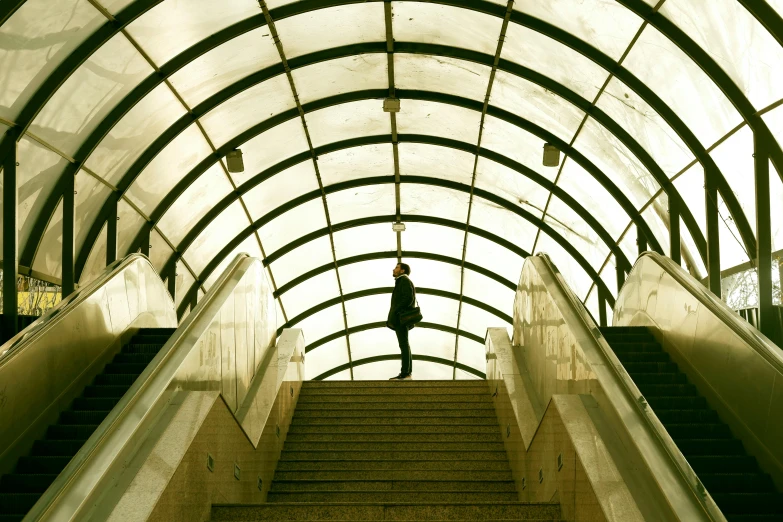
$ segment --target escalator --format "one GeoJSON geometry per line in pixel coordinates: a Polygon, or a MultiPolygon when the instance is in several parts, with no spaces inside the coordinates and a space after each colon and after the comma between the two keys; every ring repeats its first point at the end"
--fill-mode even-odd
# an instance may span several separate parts
{"type": "Polygon", "coordinates": [[[783,520],[783,496],[778,493],[770,476],[761,470],[755,458],[747,453],[741,441],[732,434],[729,427],[707,403],[658,342],[647,327],[605,327],[600,331],[664,427],[727,519],[731,522],[770,522],[783,520]]]}
{"type": "Polygon", "coordinates": [[[73,402],[68,410],[62,412],[57,423],[48,427],[45,438],[35,441],[31,454],[19,458],[13,473],[0,476],[0,522],[20,522],[27,513],[54,481],[153,359],[175,331],[173,328],[147,328],[139,330],[94,380],[73,402]]]}

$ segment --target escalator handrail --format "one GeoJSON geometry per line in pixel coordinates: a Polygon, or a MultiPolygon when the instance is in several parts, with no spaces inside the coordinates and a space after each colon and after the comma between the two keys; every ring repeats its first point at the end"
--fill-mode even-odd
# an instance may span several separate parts
{"type": "MultiPolygon", "coordinates": [[[[232,280],[235,275],[243,269],[245,274],[253,264],[260,261],[245,254],[238,254],[221,276],[188,316],[183,321],[174,333],[69,463],[24,519],[28,521],[69,519],[70,513],[61,518],[59,511],[62,503],[68,509],[79,509],[81,504],[75,507],[67,501],[60,503],[60,498],[72,491],[77,495],[84,491],[85,499],[91,494],[95,485],[102,475],[97,477],[84,468],[92,465],[101,466],[90,459],[95,455],[99,455],[102,462],[114,462],[124,447],[123,441],[113,441],[112,435],[117,433],[122,424],[131,424],[131,435],[144,421],[150,411],[137,412],[134,408],[141,399],[154,398],[153,402],[157,403],[175,377],[178,367],[177,362],[189,353],[177,349],[186,342],[197,340],[193,337],[201,328],[206,329],[240,279],[232,280]],[[93,485],[84,484],[85,476],[94,481],[93,485]]],[[[127,426],[123,435],[128,435],[127,426]]]]}
{"type": "MultiPolygon", "coordinates": [[[[157,275],[158,273],[147,257],[139,253],[133,253],[121,259],[116,261],[106,267],[101,274],[88,284],[75,291],[24,329],[18,333],[0,347],[0,365],[5,364],[26,347],[33,344],[54,327],[70,312],[99,290],[111,279],[134,263],[139,262],[146,262],[157,275]]],[[[173,306],[173,300],[167,295],[173,306]]]]}
{"type": "MultiPolygon", "coordinates": [[[[669,275],[703,305],[723,322],[739,337],[770,364],[771,364],[778,373],[783,373],[783,350],[733,310],[722,300],[711,292],[671,259],[654,252],[647,251],[641,254],[637,260],[634,268],[644,259],[649,258],[657,264],[669,275]]],[[[618,295],[622,292],[622,288],[618,295]]]]}
{"type": "Polygon", "coordinates": [[[600,330],[580,299],[575,295],[547,254],[539,253],[534,257],[542,259],[544,263],[558,285],[559,289],[569,302],[573,311],[581,321],[584,327],[592,336],[598,349],[608,363],[607,367],[612,368],[628,400],[633,404],[648,429],[659,442],[677,471],[706,515],[715,522],[726,522],[725,517],[704,487],[700,480],[656,415],[644,399],[643,403],[639,400],[643,395],[618,358],[607,342],[600,330]]]}

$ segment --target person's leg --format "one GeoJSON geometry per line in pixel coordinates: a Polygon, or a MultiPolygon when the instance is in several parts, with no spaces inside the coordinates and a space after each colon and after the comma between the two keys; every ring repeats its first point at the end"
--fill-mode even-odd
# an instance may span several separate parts
{"type": "Polygon", "coordinates": [[[395,329],[401,353],[401,369],[400,376],[404,377],[410,374],[411,362],[411,352],[408,337],[408,329],[404,326],[400,326],[395,329]]]}

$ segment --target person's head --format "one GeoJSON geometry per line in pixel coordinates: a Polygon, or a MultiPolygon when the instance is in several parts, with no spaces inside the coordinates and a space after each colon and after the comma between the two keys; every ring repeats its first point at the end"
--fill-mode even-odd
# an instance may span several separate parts
{"type": "Polygon", "coordinates": [[[408,264],[404,263],[398,263],[395,267],[393,271],[393,275],[395,278],[403,274],[410,275],[410,267],[408,264]]]}

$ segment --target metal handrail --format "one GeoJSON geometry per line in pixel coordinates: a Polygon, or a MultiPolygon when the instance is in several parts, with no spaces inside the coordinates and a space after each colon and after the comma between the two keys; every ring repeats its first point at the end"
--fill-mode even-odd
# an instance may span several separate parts
{"type": "MultiPolygon", "coordinates": [[[[107,266],[99,276],[88,284],[72,293],[51,309],[44,314],[23,330],[18,333],[0,347],[0,365],[7,363],[16,354],[21,352],[25,347],[33,344],[48,331],[59,323],[69,312],[87,299],[123,270],[135,262],[141,260],[150,261],[147,257],[138,253],[133,253],[107,266]]],[[[150,262],[153,271],[157,272],[150,262]]],[[[171,297],[167,296],[172,303],[171,297]]]]}
{"type": "Polygon", "coordinates": [[[608,363],[607,367],[612,368],[626,396],[644,420],[647,428],[658,441],[676,469],[681,476],[707,517],[716,522],[726,522],[725,517],[668,433],[663,425],[649,406],[633,380],[608,344],[600,330],[580,299],[573,292],[547,254],[540,253],[535,256],[540,258],[551,272],[561,291],[569,301],[573,310],[581,320],[584,327],[591,333],[597,347],[608,363]]]}
{"type": "Polygon", "coordinates": [[[779,373],[783,373],[783,350],[733,310],[723,301],[711,292],[671,259],[650,251],[642,253],[637,260],[636,265],[644,258],[649,258],[657,264],[703,305],[721,320],[736,334],[776,369],[779,373]]]}

